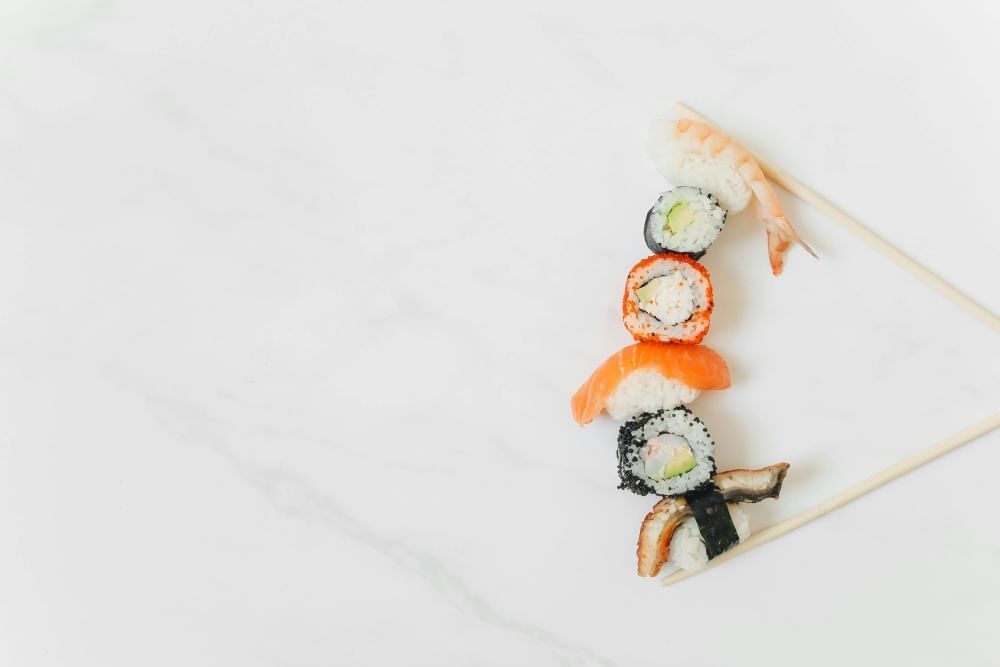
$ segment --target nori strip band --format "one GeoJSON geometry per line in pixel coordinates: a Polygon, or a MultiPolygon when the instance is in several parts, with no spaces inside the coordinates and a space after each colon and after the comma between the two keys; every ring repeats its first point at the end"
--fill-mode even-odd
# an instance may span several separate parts
{"type": "Polygon", "coordinates": [[[721,491],[713,483],[709,482],[684,496],[690,507],[695,519],[705,546],[709,561],[739,543],[739,536],[734,525],[726,502],[721,491]]]}

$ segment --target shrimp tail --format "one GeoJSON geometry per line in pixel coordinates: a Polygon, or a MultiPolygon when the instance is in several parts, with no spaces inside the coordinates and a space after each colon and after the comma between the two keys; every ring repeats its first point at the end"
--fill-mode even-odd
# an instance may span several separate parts
{"type": "Polygon", "coordinates": [[[784,262],[784,254],[793,242],[799,245],[817,260],[818,256],[813,250],[796,232],[789,221],[783,216],[772,215],[758,200],[757,205],[758,213],[764,222],[767,235],[768,253],[773,275],[777,276],[782,273],[784,262]]]}

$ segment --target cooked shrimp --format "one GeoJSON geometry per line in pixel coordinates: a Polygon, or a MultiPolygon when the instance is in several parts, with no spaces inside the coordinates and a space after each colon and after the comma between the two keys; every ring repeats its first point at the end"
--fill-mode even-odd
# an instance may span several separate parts
{"type": "Polygon", "coordinates": [[[785,252],[793,240],[816,258],[816,253],[801,239],[785,216],[779,199],[757,163],[748,151],[723,132],[707,124],[683,118],[672,122],[668,131],[659,138],[677,143],[675,150],[700,155],[710,160],[718,160],[737,173],[752,191],[758,217],[764,222],[767,234],[769,258],[773,274],[778,275],[782,272],[785,252]]]}

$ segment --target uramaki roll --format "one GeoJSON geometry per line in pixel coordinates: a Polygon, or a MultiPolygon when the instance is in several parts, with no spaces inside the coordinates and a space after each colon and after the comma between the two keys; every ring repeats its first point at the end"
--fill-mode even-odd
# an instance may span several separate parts
{"type": "Polygon", "coordinates": [[[709,275],[704,266],[686,255],[675,253],[665,253],[646,258],[633,267],[628,277],[623,298],[623,318],[625,326],[636,340],[696,344],[707,334],[714,305],[714,297],[709,275]]]}

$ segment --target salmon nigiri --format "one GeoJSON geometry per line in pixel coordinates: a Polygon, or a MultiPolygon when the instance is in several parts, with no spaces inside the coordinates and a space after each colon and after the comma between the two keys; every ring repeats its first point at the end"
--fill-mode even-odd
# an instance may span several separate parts
{"type": "Polygon", "coordinates": [[[571,399],[573,417],[581,426],[589,423],[604,409],[614,419],[628,419],[640,413],[673,408],[696,399],[701,390],[726,388],[730,386],[730,377],[727,364],[721,356],[707,346],[640,342],[626,347],[605,361],[578,390],[571,399]]]}

